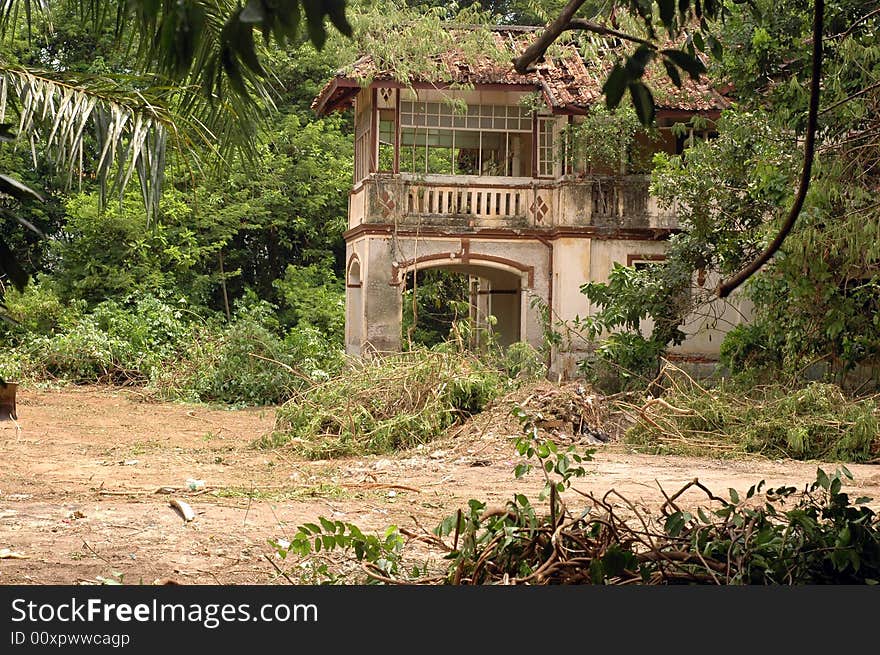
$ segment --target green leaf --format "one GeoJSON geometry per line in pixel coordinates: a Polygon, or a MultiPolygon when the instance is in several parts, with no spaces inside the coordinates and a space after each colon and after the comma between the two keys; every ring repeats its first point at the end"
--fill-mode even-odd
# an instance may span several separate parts
{"type": "Polygon", "coordinates": [[[616,577],[622,575],[627,569],[631,570],[635,570],[637,563],[636,557],[631,551],[621,548],[618,544],[613,544],[607,548],[605,553],[602,557],[602,567],[605,574],[609,577],[616,577]]]}
{"type": "Polygon", "coordinates": [[[660,18],[665,27],[671,27],[675,17],[675,0],[657,0],[657,4],[659,9],[660,18]]]}
{"type": "Polygon", "coordinates": [[[606,98],[606,106],[610,109],[616,108],[619,104],[626,89],[628,80],[628,76],[624,68],[617,64],[615,64],[604,84],[602,90],[606,98]]]}
{"type": "Polygon", "coordinates": [[[740,498],[738,493],[735,489],[731,488],[729,488],[729,493],[731,500],[734,504],[738,504],[740,502],[740,498]]]}
{"type": "Polygon", "coordinates": [[[226,74],[230,84],[236,92],[243,96],[249,95],[240,69],[233,55],[232,49],[228,46],[221,48],[220,58],[223,69],[226,74]]]}
{"type": "Polygon", "coordinates": [[[718,60],[721,60],[723,56],[723,46],[721,42],[717,39],[711,35],[707,35],[707,39],[706,40],[710,51],[713,57],[718,60]]]}
{"type": "Polygon", "coordinates": [[[238,39],[235,48],[238,55],[243,62],[256,74],[262,77],[266,77],[266,73],[259,60],[256,53],[253,31],[250,26],[240,23],[240,27],[238,31],[238,39]]]}
{"type": "Polygon", "coordinates": [[[649,89],[642,82],[630,82],[628,86],[632,102],[635,108],[637,116],[642,125],[649,126],[654,123],[655,113],[655,107],[653,97],[649,89]]]}
{"type": "Polygon", "coordinates": [[[665,530],[668,535],[672,537],[675,537],[679,536],[685,525],[685,518],[681,512],[675,512],[668,517],[665,523],[665,530]]]}
{"type": "Polygon", "coordinates": [[[816,481],[822,488],[828,490],[830,486],[830,480],[826,473],[821,468],[817,468],[817,477],[816,481]]]}
{"type": "Polygon", "coordinates": [[[346,4],[344,0],[325,0],[325,6],[327,14],[332,24],[345,36],[350,37],[353,35],[353,30],[345,15],[345,8],[346,4]]]}
{"type": "Polygon", "coordinates": [[[688,73],[691,78],[697,80],[700,76],[706,72],[705,66],[698,58],[678,49],[666,49],[661,51],[662,55],[669,58],[674,64],[688,73]]]}
{"type": "Polygon", "coordinates": [[[335,527],[333,522],[329,520],[324,517],[319,517],[319,520],[325,532],[331,533],[331,534],[335,532],[335,527]]]}
{"type": "Polygon", "coordinates": [[[676,87],[681,88],[682,84],[682,80],[677,68],[668,60],[665,57],[662,61],[665,68],[669,77],[676,87]]]}
{"type": "Polygon", "coordinates": [[[627,58],[625,68],[630,81],[639,79],[643,76],[646,66],[654,56],[655,52],[654,50],[645,45],[640,45],[632,55],[627,58]]]}
{"type": "Polygon", "coordinates": [[[310,40],[317,50],[322,50],[326,40],[326,30],[324,24],[324,10],[322,0],[302,0],[303,7],[305,11],[307,28],[310,40]]]}
{"type": "Polygon", "coordinates": [[[837,495],[841,490],[841,483],[840,479],[835,477],[831,482],[830,491],[831,495],[837,495]]]}
{"type": "Polygon", "coordinates": [[[0,174],[0,191],[15,198],[20,201],[31,199],[38,199],[41,203],[45,201],[41,194],[22,183],[4,174],[0,174]]]}

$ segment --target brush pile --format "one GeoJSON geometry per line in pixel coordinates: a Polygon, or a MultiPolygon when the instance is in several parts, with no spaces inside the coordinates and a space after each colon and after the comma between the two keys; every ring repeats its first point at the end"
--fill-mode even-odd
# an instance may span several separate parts
{"type": "Polygon", "coordinates": [[[356,454],[379,454],[414,446],[439,437],[451,426],[482,410],[491,401],[516,384],[497,369],[468,353],[421,349],[369,359],[353,360],[343,374],[297,393],[277,411],[276,430],[269,445],[291,444],[298,453],[311,459],[328,458],[356,454]]]}
{"type": "Polygon", "coordinates": [[[880,415],[876,397],[854,398],[847,396],[838,385],[816,382],[796,389],[779,384],[742,388],[721,381],[715,388],[706,388],[670,363],[664,370],[665,394],[639,405],[622,405],[635,424],[626,436],[626,441],[650,453],[698,454],[733,457],[747,453],[759,453],[771,458],[814,459],[853,462],[875,462],[880,456],[880,415]]]}

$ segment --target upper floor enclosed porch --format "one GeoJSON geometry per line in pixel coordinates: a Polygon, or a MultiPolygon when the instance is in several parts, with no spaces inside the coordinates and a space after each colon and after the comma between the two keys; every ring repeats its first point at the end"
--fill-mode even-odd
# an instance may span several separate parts
{"type": "MultiPolygon", "coordinates": [[[[681,90],[659,80],[656,126],[650,130],[631,130],[614,122],[627,120],[626,116],[601,115],[601,87],[606,72],[601,63],[586,61],[574,47],[521,76],[508,65],[486,58],[475,60],[444,53],[445,73],[432,72],[430,79],[408,79],[405,85],[392,72],[379,70],[368,55],[327,83],[312,105],[319,114],[352,107],[354,122],[354,174],[350,207],[350,228],[363,223],[411,223],[469,227],[547,228],[582,225],[674,228],[676,207],[661,208],[648,192],[648,177],[654,152],[679,153],[692,139],[712,136],[712,123],[728,101],[706,84],[688,80],[681,90]]],[[[515,49],[530,36],[516,28],[494,28],[492,38],[515,49]]]]}

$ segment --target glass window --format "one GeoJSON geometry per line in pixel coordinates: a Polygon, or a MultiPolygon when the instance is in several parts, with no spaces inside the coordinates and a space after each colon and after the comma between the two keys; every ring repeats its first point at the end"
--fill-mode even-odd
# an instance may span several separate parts
{"type": "Polygon", "coordinates": [[[554,118],[539,118],[538,123],[538,176],[553,176],[555,169],[555,160],[553,131],[554,131],[554,118]]]}
{"type": "Polygon", "coordinates": [[[531,112],[525,107],[500,105],[470,105],[465,110],[450,103],[418,103],[403,101],[400,105],[401,127],[400,170],[404,172],[469,175],[531,176],[531,137],[532,123],[531,112]]]}
{"type": "Polygon", "coordinates": [[[393,172],[394,168],[395,123],[393,110],[380,110],[379,117],[378,171],[383,172],[393,172]]]}

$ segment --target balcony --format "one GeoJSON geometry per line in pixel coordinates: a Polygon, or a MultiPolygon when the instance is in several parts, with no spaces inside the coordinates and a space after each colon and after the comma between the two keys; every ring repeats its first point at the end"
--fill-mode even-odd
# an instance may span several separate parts
{"type": "Polygon", "coordinates": [[[382,224],[395,223],[400,226],[425,226],[458,229],[556,229],[568,227],[627,228],[677,228],[676,208],[661,208],[649,192],[649,177],[644,175],[576,177],[565,177],[553,180],[517,177],[373,174],[355,187],[350,196],[350,229],[362,224],[382,224]]]}

